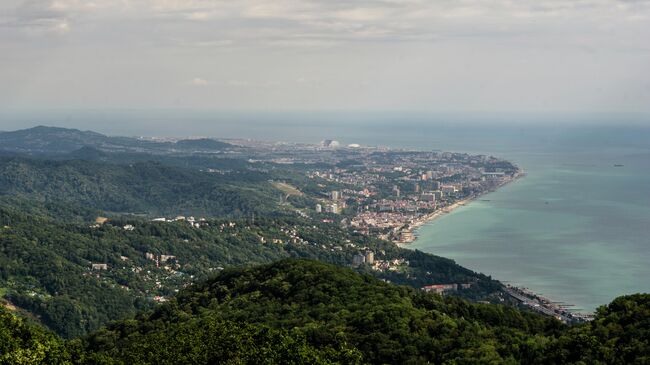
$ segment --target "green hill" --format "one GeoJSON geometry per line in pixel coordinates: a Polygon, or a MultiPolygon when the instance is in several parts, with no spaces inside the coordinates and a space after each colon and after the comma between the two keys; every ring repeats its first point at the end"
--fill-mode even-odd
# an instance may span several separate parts
{"type": "Polygon", "coordinates": [[[265,180],[259,173],[245,171],[232,176],[205,172],[151,162],[127,164],[114,164],[77,160],[54,161],[11,157],[0,157],[0,197],[10,200],[16,197],[39,204],[64,204],[81,211],[90,208],[107,212],[130,213],[141,213],[149,215],[171,215],[245,216],[253,212],[271,213],[278,210],[276,202],[281,199],[282,193],[265,180]]]}
{"type": "Polygon", "coordinates": [[[84,147],[88,147],[106,152],[133,152],[166,153],[179,149],[189,151],[195,150],[208,151],[221,151],[235,146],[227,143],[205,138],[204,139],[182,140],[177,143],[149,140],[127,137],[113,137],[90,131],[84,131],[73,129],[43,126],[39,126],[32,128],[7,132],[0,132],[0,151],[5,151],[21,153],[32,155],[59,155],[71,153],[84,147]]]}
{"type": "Polygon", "coordinates": [[[377,252],[377,259],[389,260],[404,259],[410,262],[398,272],[379,272],[363,266],[356,270],[370,273],[380,278],[417,287],[432,283],[473,282],[472,288],[456,293],[467,298],[479,299],[498,298],[500,283],[461,267],[450,260],[414,251],[400,249],[390,243],[355,235],[331,225],[315,225],[296,218],[257,219],[254,224],[245,220],[209,219],[191,226],[187,221],[169,222],[152,222],[136,218],[115,218],[100,226],[78,223],[60,223],[0,207],[0,292],[14,304],[38,316],[45,325],[67,338],[77,336],[96,329],[109,321],[127,317],[154,305],[154,297],[167,298],[186,285],[209,276],[221,268],[266,263],[289,257],[316,259],[343,266],[349,266],[359,249],[351,246],[366,247],[377,252]],[[106,264],[105,268],[92,270],[92,264],[106,264]],[[162,261],[162,254],[170,258],[162,261]]]}
{"type": "Polygon", "coordinates": [[[608,306],[600,308],[593,322],[569,327],[553,319],[498,305],[472,304],[458,298],[437,296],[406,287],[392,285],[347,269],[312,261],[289,259],[266,265],[244,269],[230,269],[204,282],[188,287],[168,303],[130,319],[114,323],[86,337],[64,341],[0,307],[0,364],[351,364],[399,364],[647,364],[650,357],[650,294],[619,297],[608,306]]]}
{"type": "Polygon", "coordinates": [[[354,348],[362,353],[362,363],[518,364],[553,364],[576,363],[639,364],[646,363],[650,349],[648,341],[650,296],[640,295],[619,298],[608,307],[601,309],[595,321],[589,324],[569,328],[551,318],[523,313],[511,308],[495,305],[471,304],[456,298],[443,298],[405,287],[391,285],[349,270],[311,261],[285,260],[273,264],[249,269],[229,270],[212,279],[183,291],[175,300],[135,320],[117,323],[86,338],[85,351],[102,354],[119,364],[126,363],[210,363],[208,353],[199,358],[191,358],[186,354],[199,352],[205,348],[201,339],[209,338],[211,329],[201,324],[222,323],[238,323],[242,326],[266,326],[296,334],[314,348],[328,350],[354,348]],[[183,348],[182,352],[165,356],[173,349],[183,348]],[[155,348],[161,348],[161,357],[150,351],[155,348]]]}

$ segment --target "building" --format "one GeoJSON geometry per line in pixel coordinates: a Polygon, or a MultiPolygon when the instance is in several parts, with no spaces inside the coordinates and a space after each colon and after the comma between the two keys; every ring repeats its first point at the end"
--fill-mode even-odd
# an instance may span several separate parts
{"type": "Polygon", "coordinates": [[[96,217],[95,223],[99,225],[103,225],[105,223],[109,220],[108,218],[99,216],[100,217],[96,217]]]}
{"type": "Polygon", "coordinates": [[[160,258],[160,262],[166,262],[172,259],[176,260],[176,256],[172,255],[161,255],[160,258]]]}
{"type": "Polygon", "coordinates": [[[454,194],[458,191],[457,190],[456,186],[450,185],[444,185],[446,186],[442,186],[441,189],[442,193],[446,195],[454,194]]]}
{"type": "Polygon", "coordinates": [[[342,197],[342,195],[340,191],[332,191],[330,195],[331,195],[331,199],[336,201],[341,199],[342,197]]]}
{"type": "Polygon", "coordinates": [[[326,213],[330,213],[339,214],[340,210],[340,208],[338,204],[337,203],[333,203],[325,206],[325,211],[326,213]]]}
{"type": "Polygon", "coordinates": [[[322,147],[327,148],[336,148],[340,147],[340,142],[339,142],[335,140],[326,139],[320,142],[320,143],[322,147]]]}
{"type": "Polygon", "coordinates": [[[321,204],[317,204],[316,203],[315,210],[317,213],[321,213],[322,211],[322,206],[321,204]]]}
{"type": "Polygon", "coordinates": [[[431,202],[435,202],[436,201],[436,197],[434,193],[432,192],[425,192],[427,193],[423,193],[420,197],[420,200],[425,201],[431,202]]]}
{"type": "Polygon", "coordinates": [[[108,269],[108,265],[104,263],[95,263],[91,265],[93,271],[94,270],[106,270],[108,269]]]}
{"type": "Polygon", "coordinates": [[[374,253],[371,251],[366,251],[365,254],[365,262],[372,265],[373,263],[374,265],[374,253]]]}
{"type": "Polygon", "coordinates": [[[366,258],[365,255],[357,254],[353,256],[352,265],[356,267],[357,267],[365,263],[366,262],[366,258]]]}
{"type": "Polygon", "coordinates": [[[456,291],[459,285],[455,284],[434,284],[432,285],[428,285],[421,288],[426,292],[430,292],[438,294],[444,294],[445,292],[456,291]]]}

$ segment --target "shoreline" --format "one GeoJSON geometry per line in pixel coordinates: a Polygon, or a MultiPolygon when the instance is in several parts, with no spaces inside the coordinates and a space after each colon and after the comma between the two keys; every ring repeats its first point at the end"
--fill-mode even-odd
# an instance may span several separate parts
{"type": "MultiPolygon", "coordinates": [[[[570,309],[571,305],[562,305],[532,291],[526,288],[502,283],[504,288],[504,292],[521,305],[528,308],[533,311],[552,316],[565,323],[577,323],[589,321],[593,319],[593,312],[583,312],[573,311],[570,309]]],[[[511,179],[504,181],[494,188],[483,192],[479,194],[467,197],[426,215],[418,218],[409,224],[409,227],[401,230],[402,233],[405,233],[413,239],[393,242],[400,248],[412,249],[409,246],[418,239],[417,230],[426,224],[430,223],[452,212],[457,209],[470,203],[481,197],[493,192],[506,185],[526,176],[526,172],[521,168],[511,179]]]]}
{"type": "Polygon", "coordinates": [[[527,175],[524,170],[520,169],[512,178],[502,182],[494,188],[483,192],[479,194],[470,196],[455,202],[450,205],[441,208],[435,211],[418,218],[408,224],[408,227],[400,230],[400,233],[410,238],[409,239],[393,241],[400,247],[407,248],[418,239],[417,231],[423,226],[436,220],[452,212],[457,209],[474,201],[481,197],[494,192],[504,186],[514,182],[527,175]]]}

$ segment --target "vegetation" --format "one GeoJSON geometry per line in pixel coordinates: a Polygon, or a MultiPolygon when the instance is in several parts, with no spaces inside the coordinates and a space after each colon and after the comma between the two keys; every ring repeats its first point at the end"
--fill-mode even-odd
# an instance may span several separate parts
{"type": "MultiPolygon", "coordinates": [[[[306,163],[287,168],[271,163],[252,163],[243,159],[213,158],[221,150],[238,148],[215,140],[187,140],[176,143],[144,141],[55,128],[42,127],[0,134],[0,212],[0,364],[157,364],[332,363],[549,364],[650,364],[650,294],[624,296],[599,309],[594,322],[567,327],[556,320],[503,305],[469,303],[466,299],[507,303],[500,283],[441,257],[400,248],[391,243],[362,235],[331,221],[336,215],[307,216],[302,208],[311,207],[324,192],[340,188],[339,183],[305,177],[306,163]],[[418,289],[426,284],[468,283],[452,297],[428,294],[418,289]],[[351,269],[354,255],[370,253],[388,268],[363,263],[351,269]],[[155,222],[150,219],[157,216],[186,215],[173,221],[155,222]],[[180,154],[168,155],[168,150],[181,150],[180,154]],[[30,153],[30,159],[14,153],[30,153]]],[[[341,160],[339,166],[357,166],[358,160],[341,160]]],[[[496,164],[491,169],[508,167],[496,164]]]]}
{"type": "Polygon", "coordinates": [[[0,287],[4,296],[16,305],[38,315],[44,324],[67,339],[96,329],[109,321],[134,315],[137,311],[153,307],[155,298],[168,298],[189,283],[209,277],[215,270],[236,266],[267,263],[289,257],[316,259],[348,267],[361,248],[375,250],[378,259],[406,258],[411,264],[398,272],[380,272],[363,265],[357,269],[384,279],[417,287],[432,283],[473,282],[473,288],[458,293],[468,298],[485,299],[499,292],[500,284],[461,267],[450,260],[414,251],[400,249],[389,243],[350,233],[329,224],[310,224],[297,218],[256,219],[254,223],[246,220],[209,219],[191,226],[188,222],[153,222],[136,218],[116,218],[101,225],[62,223],[6,209],[0,209],[0,287]],[[92,264],[105,264],[106,268],[92,270],[92,264]],[[170,257],[163,262],[161,254],[170,257]]]}
{"type": "Polygon", "coordinates": [[[650,294],[640,294],[618,298],[608,306],[600,308],[594,322],[568,327],[549,317],[519,311],[506,306],[469,303],[459,298],[434,296],[405,286],[395,286],[347,269],[312,261],[290,259],[248,269],[229,269],[206,281],[189,287],[168,303],[130,319],[116,322],[86,337],[64,341],[0,308],[0,363],[13,364],[47,363],[94,364],[147,364],[280,363],[299,364],[412,363],[469,364],[647,364],[650,353],[648,330],[650,317],[650,294]]]}
{"type": "Polygon", "coordinates": [[[0,364],[5,365],[59,364],[64,363],[70,359],[70,355],[67,351],[65,343],[53,334],[46,331],[38,326],[28,323],[25,319],[18,317],[1,306],[0,307],[0,364]]]}
{"type": "MultiPolygon", "coordinates": [[[[364,363],[383,363],[500,364],[504,363],[549,364],[579,363],[636,364],[647,363],[650,346],[647,335],[650,304],[650,295],[622,297],[600,310],[594,323],[569,328],[548,317],[525,313],[503,306],[469,303],[457,298],[431,295],[406,287],[394,286],[349,270],[311,261],[285,260],[273,264],[249,269],[228,270],[216,277],[182,292],[175,300],[135,320],[115,323],[84,340],[85,351],[107,355],[118,363],[137,363],[137,356],[151,353],[141,350],[170,342],[168,338],[173,333],[172,345],[191,344],[182,352],[189,353],[205,347],[196,339],[209,330],[198,325],[203,322],[208,327],[216,323],[242,323],[288,331],[298,338],[305,338],[309,347],[347,355],[358,350],[364,363]],[[177,328],[191,328],[197,332],[178,333],[177,328]]],[[[146,361],[164,361],[165,356],[154,356],[146,361]]],[[[195,363],[210,363],[199,358],[195,363]]],[[[345,356],[343,362],[351,362],[345,356]]]]}
{"type": "Polygon", "coordinates": [[[282,193],[265,180],[265,176],[252,172],[242,173],[235,176],[204,172],[150,162],[121,165],[76,160],[54,161],[9,157],[0,159],[0,196],[9,204],[12,198],[18,197],[36,204],[45,205],[49,204],[68,205],[74,210],[82,211],[87,207],[107,212],[155,215],[198,215],[242,217],[254,212],[270,214],[278,209],[276,202],[282,198],[282,193]]]}

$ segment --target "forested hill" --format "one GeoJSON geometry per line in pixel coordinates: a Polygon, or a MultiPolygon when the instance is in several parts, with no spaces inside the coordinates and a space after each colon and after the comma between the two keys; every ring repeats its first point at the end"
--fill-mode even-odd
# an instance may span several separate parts
{"type": "Polygon", "coordinates": [[[8,132],[0,132],[0,151],[7,151],[33,155],[67,154],[85,147],[91,147],[99,150],[111,152],[136,152],[165,153],[176,150],[191,151],[222,151],[235,147],[227,143],[206,138],[189,140],[182,140],[175,142],[146,140],[127,137],[112,137],[90,131],[44,126],[38,126],[33,128],[8,132]]]}
{"type": "Polygon", "coordinates": [[[600,308],[594,322],[568,327],[551,318],[519,311],[504,306],[469,303],[458,298],[437,296],[405,287],[391,285],[347,269],[316,262],[291,259],[253,268],[227,270],[215,277],[186,289],[170,302],[130,320],[121,321],[81,339],[63,341],[19,319],[0,308],[0,364],[260,364],[377,364],[390,363],[425,364],[647,364],[650,357],[650,295],[635,295],[618,298],[608,306],[600,308]]]}
{"type": "Polygon", "coordinates": [[[120,363],[202,363],[221,362],[212,353],[221,351],[225,342],[209,341],[213,324],[234,322],[283,330],[305,340],[310,347],[350,355],[350,347],[361,352],[360,362],[376,364],[425,363],[450,364],[568,364],[646,364],[650,357],[650,295],[637,295],[619,298],[607,307],[602,307],[593,323],[571,327],[564,326],[552,318],[521,312],[515,309],[498,305],[472,304],[458,298],[433,296],[411,288],[391,285],[350,270],[312,261],[286,260],[250,269],[235,269],[181,292],[175,300],[136,320],[117,323],[90,336],[86,342],[86,350],[120,363]],[[161,349],[160,356],[152,355],[146,351],[151,348],[161,349]]]}
{"type": "Polygon", "coordinates": [[[376,271],[366,264],[356,269],[395,283],[407,284],[417,288],[433,283],[471,283],[471,288],[459,290],[456,294],[470,299],[500,301],[501,284],[458,265],[451,260],[419,252],[399,248],[388,242],[357,235],[327,223],[308,222],[301,218],[282,217],[274,218],[257,218],[254,223],[248,220],[208,219],[191,224],[187,221],[167,222],[154,222],[137,218],[114,218],[100,226],[83,223],[62,223],[29,215],[0,207],[0,301],[4,299],[40,318],[41,322],[61,335],[68,338],[84,334],[116,319],[125,318],[168,298],[184,286],[207,277],[222,268],[266,263],[289,257],[308,258],[350,267],[354,255],[370,250],[376,253],[376,260],[402,263],[393,270],[376,271]]]}
{"type": "Polygon", "coordinates": [[[15,157],[0,157],[0,198],[5,198],[5,202],[18,198],[40,204],[67,204],[71,211],[85,211],[89,209],[117,213],[131,213],[151,215],[198,215],[242,217],[252,212],[265,213],[278,212],[277,203],[283,194],[266,181],[267,176],[253,171],[241,171],[237,174],[225,175],[148,162],[128,164],[113,164],[76,160],[53,161],[15,157]]]}

